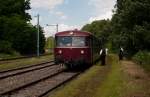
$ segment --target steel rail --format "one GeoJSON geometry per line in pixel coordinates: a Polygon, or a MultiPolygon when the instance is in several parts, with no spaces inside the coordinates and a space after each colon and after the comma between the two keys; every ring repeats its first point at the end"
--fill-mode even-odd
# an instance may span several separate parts
{"type": "MultiPolygon", "coordinates": [[[[20,59],[25,59],[35,57],[37,57],[37,55],[27,55],[29,56],[16,57],[12,58],[8,58],[0,59],[0,61],[8,61],[20,59]]],[[[53,54],[51,53],[49,54],[43,54],[39,56],[45,56],[53,54]]]]}
{"type": "Polygon", "coordinates": [[[7,91],[6,91],[2,93],[0,93],[0,97],[4,97],[3,96],[5,97],[5,95],[10,95],[14,92],[20,90],[29,86],[33,86],[32,85],[42,81],[50,77],[52,77],[61,73],[62,72],[64,71],[60,71],[58,72],[57,72],[44,78],[42,78],[40,79],[25,85],[23,85],[20,87],[7,91]]]}
{"type": "Polygon", "coordinates": [[[46,62],[38,64],[36,64],[29,66],[20,68],[14,69],[9,70],[0,72],[0,79],[4,79],[4,78],[13,76],[21,74],[32,71],[44,68],[49,67],[55,65],[53,62],[53,61],[49,62],[46,62]],[[49,63],[50,63],[50,64],[49,65],[49,63]],[[48,65],[47,66],[47,64],[48,64],[48,65]]]}

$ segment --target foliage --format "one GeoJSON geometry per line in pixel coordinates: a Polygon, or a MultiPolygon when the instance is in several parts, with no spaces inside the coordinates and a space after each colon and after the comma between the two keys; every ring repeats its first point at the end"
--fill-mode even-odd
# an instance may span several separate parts
{"type": "Polygon", "coordinates": [[[126,56],[130,58],[131,57],[139,51],[142,50],[142,51],[146,50],[149,51],[150,49],[150,1],[148,0],[117,0],[115,7],[113,11],[114,13],[112,18],[111,21],[107,20],[103,20],[95,21],[90,24],[86,24],[82,29],[83,30],[91,32],[96,36],[100,38],[102,43],[114,52],[118,52],[118,48],[123,47],[126,53],[126,56]]]}
{"type": "Polygon", "coordinates": [[[4,52],[5,53],[0,53],[0,59],[7,59],[12,58],[21,57],[21,55],[17,52],[14,51],[10,53],[4,52]]]}
{"type": "Polygon", "coordinates": [[[50,48],[48,49],[53,48],[54,48],[54,37],[50,36],[52,37],[48,37],[46,40],[45,48],[48,48],[46,49],[50,48]]]}
{"type": "Polygon", "coordinates": [[[45,45],[45,53],[51,53],[55,50],[53,50],[55,44],[54,43],[54,37],[52,36],[48,37],[47,37],[45,45]]]}
{"type": "Polygon", "coordinates": [[[144,67],[145,69],[150,70],[150,52],[146,51],[140,51],[134,55],[133,60],[144,67]]]}
{"type": "Polygon", "coordinates": [[[31,17],[27,12],[26,14],[26,10],[29,10],[30,8],[30,0],[1,0],[0,3],[0,16],[5,16],[9,17],[17,15],[21,16],[21,18],[27,21],[28,21],[32,18],[31,17]]]}
{"type": "Polygon", "coordinates": [[[94,35],[100,39],[103,44],[103,45],[109,40],[109,36],[112,31],[111,32],[110,20],[98,20],[100,21],[95,21],[90,24],[85,25],[82,29],[83,31],[87,31],[93,33],[93,35],[94,35]]]}
{"type": "Polygon", "coordinates": [[[46,41],[44,34],[44,31],[41,26],[39,29],[39,49],[40,53],[44,53],[46,51],[44,49],[46,41]]]}
{"type": "MultiPolygon", "coordinates": [[[[30,9],[30,0],[4,0],[0,1],[0,41],[3,41],[1,42],[0,43],[0,49],[1,47],[0,53],[4,53],[8,51],[9,52],[16,51],[22,54],[32,54],[36,53],[36,51],[37,45],[36,47],[37,41],[36,43],[37,37],[37,28],[30,24],[29,22],[31,19],[31,17],[26,11],[30,9]]],[[[40,53],[42,53],[44,52],[45,38],[43,32],[44,34],[44,32],[40,26],[40,53]]]]}
{"type": "Polygon", "coordinates": [[[12,53],[12,50],[11,43],[7,41],[0,41],[0,52],[3,52],[8,54],[12,53]]]}
{"type": "Polygon", "coordinates": [[[113,17],[111,21],[112,28],[113,32],[111,36],[112,44],[116,44],[117,45],[113,45],[116,50],[119,46],[122,46],[127,50],[128,54],[132,56],[133,55],[140,50],[150,50],[150,41],[149,43],[150,37],[150,1],[148,0],[117,0],[116,9],[114,13],[113,17]]]}

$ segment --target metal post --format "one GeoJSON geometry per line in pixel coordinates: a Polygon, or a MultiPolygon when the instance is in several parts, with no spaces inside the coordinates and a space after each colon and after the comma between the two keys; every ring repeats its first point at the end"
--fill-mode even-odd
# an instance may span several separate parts
{"type": "Polygon", "coordinates": [[[38,13],[37,18],[37,56],[39,56],[39,19],[40,15],[38,13]]]}
{"type": "Polygon", "coordinates": [[[56,24],[56,30],[58,33],[58,24],[56,24]]]}

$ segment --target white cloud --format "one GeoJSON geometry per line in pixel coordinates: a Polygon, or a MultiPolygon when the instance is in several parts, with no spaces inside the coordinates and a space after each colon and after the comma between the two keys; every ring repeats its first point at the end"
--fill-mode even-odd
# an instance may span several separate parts
{"type": "Polygon", "coordinates": [[[109,19],[111,19],[113,13],[110,11],[106,12],[105,14],[101,14],[97,16],[93,17],[90,17],[89,21],[90,23],[96,20],[109,19]]]}
{"type": "Polygon", "coordinates": [[[92,6],[94,6],[92,7],[96,10],[94,10],[95,12],[95,16],[91,17],[89,20],[89,22],[91,22],[95,20],[107,19],[108,17],[110,19],[112,16],[112,9],[113,9],[116,2],[116,0],[91,0],[87,3],[92,6]]]}
{"type": "Polygon", "coordinates": [[[31,0],[31,7],[35,8],[39,8],[50,9],[50,10],[57,6],[58,5],[62,4],[64,1],[65,0],[31,0]]]}
{"type": "Polygon", "coordinates": [[[80,26],[75,25],[71,26],[71,25],[60,24],[59,29],[59,31],[70,30],[79,29],[80,31],[80,26]]]}
{"type": "MultiPolygon", "coordinates": [[[[76,29],[80,30],[82,28],[79,26],[75,26],[77,25],[72,26],[64,24],[59,24],[58,28],[59,32],[62,31],[68,30],[72,30],[76,29]]],[[[46,37],[53,36],[54,36],[54,35],[56,32],[56,27],[54,26],[48,26],[44,28],[45,34],[46,37]]]]}
{"type": "Polygon", "coordinates": [[[68,17],[62,12],[55,12],[56,15],[60,17],[60,19],[66,20],[68,17]]]}
{"type": "Polygon", "coordinates": [[[89,0],[88,4],[94,6],[96,12],[98,13],[101,12],[99,13],[104,13],[113,9],[116,2],[116,0],[89,0]]]}

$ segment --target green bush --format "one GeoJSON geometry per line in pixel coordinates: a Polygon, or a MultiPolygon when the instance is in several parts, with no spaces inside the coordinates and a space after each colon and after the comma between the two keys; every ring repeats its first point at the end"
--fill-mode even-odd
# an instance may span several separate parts
{"type": "Polygon", "coordinates": [[[150,71],[150,52],[146,51],[140,51],[134,55],[133,60],[142,66],[146,69],[150,71]]]}
{"type": "Polygon", "coordinates": [[[0,41],[0,53],[7,53],[8,54],[12,53],[13,49],[12,51],[12,44],[10,42],[6,41],[0,41]]]}

